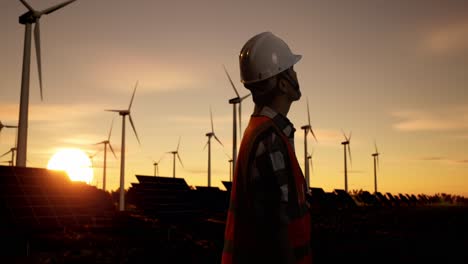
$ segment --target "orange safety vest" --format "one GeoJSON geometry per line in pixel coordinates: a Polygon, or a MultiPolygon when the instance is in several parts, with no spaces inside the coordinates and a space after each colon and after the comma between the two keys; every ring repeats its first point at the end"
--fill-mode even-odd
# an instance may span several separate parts
{"type": "MultiPolygon", "coordinates": [[[[256,250],[258,246],[256,239],[251,235],[255,233],[251,223],[251,214],[252,206],[251,202],[252,192],[249,193],[249,166],[255,154],[252,149],[257,138],[261,133],[272,128],[276,129],[284,142],[288,149],[288,155],[293,172],[291,177],[288,181],[288,191],[289,195],[288,206],[289,221],[288,226],[288,236],[290,245],[294,251],[295,263],[302,264],[308,264],[312,263],[310,244],[310,236],[311,228],[310,215],[305,197],[306,183],[293,149],[287,137],[279,129],[269,117],[263,116],[252,116],[243,136],[234,173],[226,224],[224,246],[222,257],[222,264],[243,264],[256,262],[263,263],[262,259],[253,260],[248,256],[255,256],[259,257],[256,250]]],[[[268,259],[267,255],[264,259],[268,259]]]]}

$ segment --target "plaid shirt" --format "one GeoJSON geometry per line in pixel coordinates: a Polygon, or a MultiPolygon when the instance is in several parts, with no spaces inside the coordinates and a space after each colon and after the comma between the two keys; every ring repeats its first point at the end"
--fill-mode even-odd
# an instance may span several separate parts
{"type": "MultiPolygon", "coordinates": [[[[287,213],[288,193],[288,180],[293,178],[291,166],[288,156],[288,150],[277,131],[273,128],[261,134],[256,140],[254,146],[255,156],[250,169],[250,173],[253,185],[254,200],[253,202],[256,208],[257,219],[261,225],[267,223],[271,223],[274,227],[279,225],[283,226],[288,224],[289,218],[287,213]]],[[[263,107],[259,115],[266,116],[272,119],[275,124],[287,137],[292,147],[294,148],[294,134],[296,130],[288,118],[276,112],[268,107],[263,107]]]]}

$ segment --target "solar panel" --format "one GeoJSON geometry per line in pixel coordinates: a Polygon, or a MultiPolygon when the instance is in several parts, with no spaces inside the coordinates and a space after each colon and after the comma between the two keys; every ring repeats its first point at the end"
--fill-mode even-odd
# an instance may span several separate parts
{"type": "Polygon", "coordinates": [[[16,228],[23,230],[63,229],[65,227],[73,228],[82,225],[92,226],[95,217],[100,216],[109,218],[110,220],[114,212],[114,207],[110,195],[101,190],[83,183],[71,182],[64,172],[54,171],[41,168],[31,168],[7,166],[0,166],[0,200],[4,205],[2,215],[6,216],[8,221],[16,228]]]}
{"type": "Polygon", "coordinates": [[[132,194],[133,202],[139,211],[147,216],[158,218],[163,220],[178,221],[188,220],[196,216],[199,211],[195,205],[193,192],[184,179],[178,178],[154,176],[135,175],[139,182],[132,185],[129,191],[132,194]]]}

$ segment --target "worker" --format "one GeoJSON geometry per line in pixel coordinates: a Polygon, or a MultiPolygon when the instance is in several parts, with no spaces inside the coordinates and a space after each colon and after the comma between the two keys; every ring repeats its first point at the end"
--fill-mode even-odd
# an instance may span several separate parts
{"type": "Polygon", "coordinates": [[[222,264],[275,263],[293,263],[310,264],[312,260],[310,244],[311,227],[309,209],[306,197],[308,191],[304,177],[297,160],[294,148],[294,138],[295,128],[287,117],[292,103],[301,99],[301,92],[294,66],[303,56],[292,53],[290,48],[282,39],[270,32],[262,32],[249,39],[240,50],[239,59],[241,82],[251,92],[255,107],[243,136],[234,173],[225,230],[222,264]]]}

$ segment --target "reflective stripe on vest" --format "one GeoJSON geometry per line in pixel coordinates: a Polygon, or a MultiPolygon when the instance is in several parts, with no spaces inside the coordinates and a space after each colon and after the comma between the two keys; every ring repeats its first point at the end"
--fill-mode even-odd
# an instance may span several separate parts
{"type": "Polygon", "coordinates": [[[279,129],[270,118],[263,116],[252,116],[243,136],[234,173],[230,199],[230,203],[226,222],[224,247],[222,257],[222,264],[241,263],[245,261],[249,252],[255,252],[255,242],[249,236],[251,226],[248,219],[242,215],[244,207],[251,207],[250,198],[251,194],[247,188],[249,162],[253,160],[255,154],[253,150],[254,144],[258,136],[267,130],[273,128],[278,132],[288,149],[289,159],[292,170],[294,179],[289,180],[295,183],[295,189],[288,185],[289,191],[295,199],[290,200],[288,206],[292,209],[288,211],[289,218],[288,229],[289,241],[294,252],[296,263],[305,264],[311,264],[310,239],[310,215],[307,206],[305,192],[306,183],[293,149],[287,137],[279,129]],[[238,251],[243,252],[243,256],[239,256],[238,251]],[[240,204],[243,208],[237,208],[240,204]]]}

